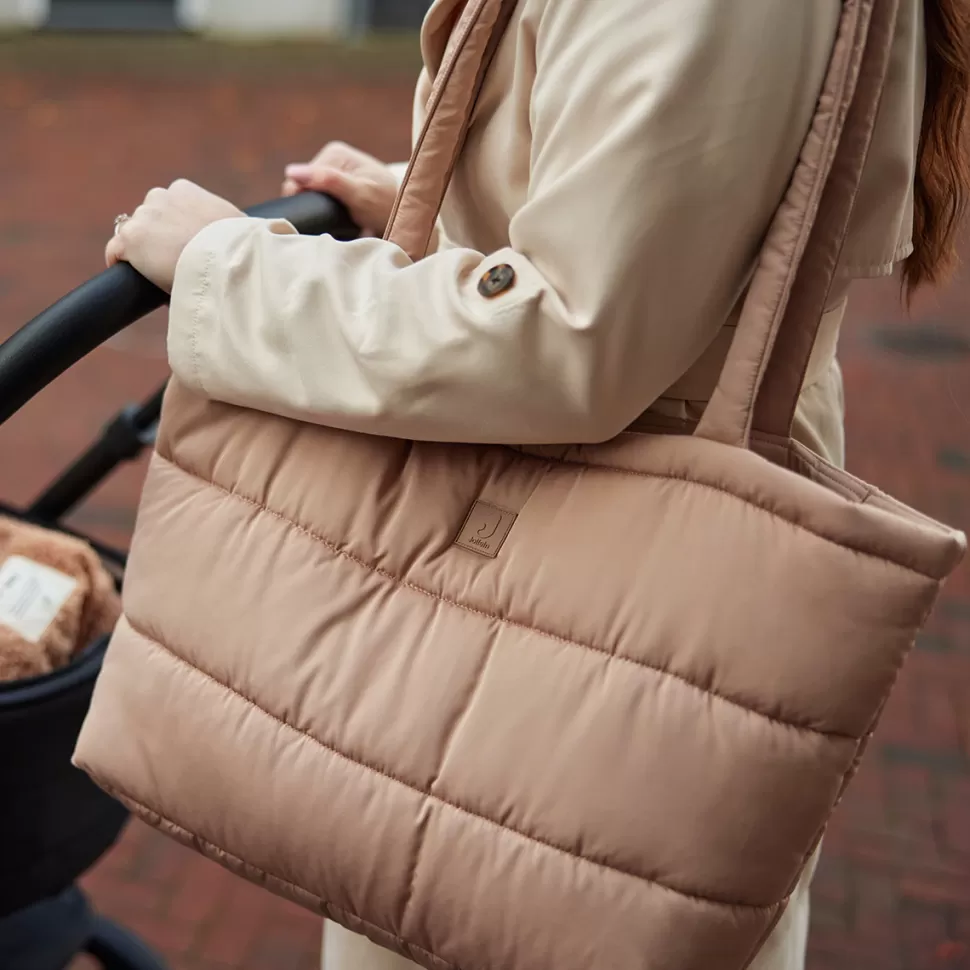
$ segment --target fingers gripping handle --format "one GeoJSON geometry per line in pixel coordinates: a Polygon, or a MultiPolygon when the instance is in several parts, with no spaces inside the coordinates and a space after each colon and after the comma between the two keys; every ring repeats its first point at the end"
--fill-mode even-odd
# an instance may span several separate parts
{"type": "MultiPolygon", "coordinates": [[[[0,425],[6,421],[38,393],[81,359],[122,330],[167,302],[168,296],[126,263],[119,263],[78,287],[32,320],[0,346],[0,425]]],[[[319,193],[308,192],[258,205],[247,210],[248,215],[261,218],[283,218],[289,220],[301,234],[312,235],[328,234],[343,240],[355,238],[358,233],[345,208],[333,198],[319,193]]]]}

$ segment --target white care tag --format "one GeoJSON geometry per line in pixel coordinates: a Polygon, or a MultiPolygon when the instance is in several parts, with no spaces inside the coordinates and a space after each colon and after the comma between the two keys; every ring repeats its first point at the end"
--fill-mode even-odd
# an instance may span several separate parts
{"type": "Polygon", "coordinates": [[[77,586],[77,580],[52,568],[17,555],[8,557],[0,566],[0,622],[30,642],[37,643],[77,586]]]}

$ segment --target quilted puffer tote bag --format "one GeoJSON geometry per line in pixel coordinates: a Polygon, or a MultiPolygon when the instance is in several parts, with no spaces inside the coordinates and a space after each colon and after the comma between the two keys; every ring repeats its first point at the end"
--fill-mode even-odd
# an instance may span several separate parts
{"type": "MultiPolygon", "coordinates": [[[[204,400],[172,384],[144,495],[117,629],[77,749],[76,762],[142,818],[229,868],[435,970],[742,970],[772,929],[856,766],[913,639],[966,546],[963,537],[829,465],[790,439],[794,406],[839,255],[884,82],[898,0],[845,0],[830,71],[790,187],[769,231],[719,386],[694,435],[627,434],[593,446],[520,448],[407,442],[340,432],[204,400]]],[[[510,3],[471,0],[456,29],[389,233],[413,258],[421,258],[489,55],[510,3]]]]}

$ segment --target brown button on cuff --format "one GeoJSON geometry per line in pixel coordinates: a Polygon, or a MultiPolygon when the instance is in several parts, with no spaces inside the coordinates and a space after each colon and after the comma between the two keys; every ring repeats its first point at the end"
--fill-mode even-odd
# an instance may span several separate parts
{"type": "Polygon", "coordinates": [[[484,298],[493,298],[510,289],[514,284],[516,277],[513,267],[508,264],[502,264],[491,269],[482,276],[478,285],[478,291],[484,298]]]}

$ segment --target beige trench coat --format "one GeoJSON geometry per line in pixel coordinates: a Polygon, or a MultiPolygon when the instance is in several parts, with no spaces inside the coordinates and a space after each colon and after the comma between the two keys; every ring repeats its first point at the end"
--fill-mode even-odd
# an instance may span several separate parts
{"type": "MultiPolygon", "coordinates": [[[[172,369],[187,386],[216,399],[346,429],[408,438],[484,442],[582,442],[608,439],[636,421],[678,423],[696,418],[710,392],[766,227],[784,191],[813,111],[834,36],[840,0],[521,0],[487,79],[442,214],[433,252],[418,264],[381,239],[345,243],[297,237],[288,224],[239,219],[217,223],[199,233],[179,262],[171,306],[169,348],[172,369]],[[477,280],[500,263],[514,268],[516,284],[495,298],[481,295],[477,280]]],[[[886,274],[911,251],[912,187],[923,96],[922,0],[905,0],[888,87],[842,266],[842,285],[832,298],[798,409],[795,436],[837,463],[843,452],[841,380],[834,353],[850,280],[886,274]]],[[[786,914],[756,964],[757,970],[797,970],[804,962],[810,871],[806,873],[786,914]]],[[[416,95],[416,126],[461,0],[436,0],[422,29],[423,72],[416,95]]],[[[407,963],[335,928],[329,933],[327,970],[373,970],[407,963]]]]}

